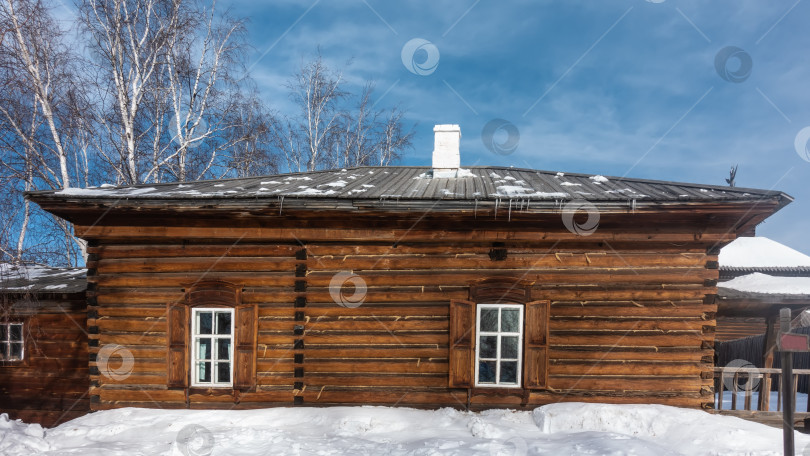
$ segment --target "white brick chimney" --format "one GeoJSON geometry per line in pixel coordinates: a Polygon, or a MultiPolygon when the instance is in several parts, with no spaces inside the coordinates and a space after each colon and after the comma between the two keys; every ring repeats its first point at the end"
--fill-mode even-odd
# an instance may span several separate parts
{"type": "Polygon", "coordinates": [[[459,153],[461,133],[459,125],[451,124],[445,125],[434,125],[434,147],[432,159],[432,166],[434,173],[439,172],[457,171],[460,166],[460,151],[459,153]]]}

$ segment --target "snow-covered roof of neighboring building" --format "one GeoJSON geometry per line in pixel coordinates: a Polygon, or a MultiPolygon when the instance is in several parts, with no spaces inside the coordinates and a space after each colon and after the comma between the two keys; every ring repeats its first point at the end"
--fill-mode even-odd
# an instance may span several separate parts
{"type": "Polygon", "coordinates": [[[722,248],[719,257],[720,268],[737,268],[763,270],[770,268],[782,269],[789,268],[810,268],[810,257],[794,249],[765,237],[741,237],[722,248]]]}
{"type": "Polygon", "coordinates": [[[86,269],[80,268],[59,268],[33,264],[19,264],[0,263],[0,293],[23,293],[27,292],[50,293],[73,293],[85,291],[87,286],[86,277],[86,269]]]}
{"type": "Polygon", "coordinates": [[[776,295],[796,297],[806,296],[810,299],[810,277],[779,277],[757,272],[734,278],[719,284],[717,288],[728,290],[723,295],[727,296],[741,293],[746,294],[776,295]]]}

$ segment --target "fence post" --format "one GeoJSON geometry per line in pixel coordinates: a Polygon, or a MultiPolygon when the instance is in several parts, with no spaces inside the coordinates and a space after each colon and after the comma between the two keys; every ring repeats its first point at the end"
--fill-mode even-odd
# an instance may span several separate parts
{"type": "MultiPolygon", "coordinates": [[[[792,456],[795,454],[794,441],[794,416],[793,393],[792,352],[784,350],[780,352],[781,358],[782,375],[783,425],[783,436],[784,452],[785,456],[792,456]]],[[[782,334],[790,332],[790,328],[791,312],[789,308],[784,308],[780,310],[780,333],[782,334]]]]}

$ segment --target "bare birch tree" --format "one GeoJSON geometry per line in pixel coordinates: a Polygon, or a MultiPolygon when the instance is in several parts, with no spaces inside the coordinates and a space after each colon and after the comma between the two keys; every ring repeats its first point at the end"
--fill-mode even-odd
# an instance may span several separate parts
{"type": "Polygon", "coordinates": [[[109,114],[98,117],[111,137],[110,144],[117,154],[104,154],[124,183],[133,184],[141,182],[141,170],[139,166],[144,148],[143,144],[151,130],[153,120],[146,115],[144,104],[147,93],[156,87],[163,61],[181,20],[181,2],[166,0],[86,0],[79,7],[81,25],[90,39],[92,51],[97,56],[97,66],[101,81],[108,80],[108,84],[99,84],[98,100],[109,100],[110,106],[102,106],[109,114]]]}
{"type": "Polygon", "coordinates": [[[371,165],[389,165],[398,159],[403,151],[411,147],[413,130],[405,131],[403,124],[403,112],[398,108],[388,109],[377,109],[372,98],[374,87],[373,82],[366,83],[357,97],[346,89],[342,73],[332,70],[318,54],[312,61],[306,62],[287,84],[291,99],[298,108],[298,112],[291,116],[280,116],[274,121],[272,133],[273,144],[285,159],[288,169],[295,171],[310,171],[318,169],[371,165]]]}
{"type": "Polygon", "coordinates": [[[43,189],[65,189],[86,181],[88,168],[85,150],[87,136],[84,131],[88,123],[82,117],[86,101],[76,75],[74,63],[77,58],[68,45],[65,32],[52,17],[48,5],[36,0],[3,0],[0,4],[0,21],[3,25],[0,47],[0,164],[3,176],[0,182],[6,202],[15,206],[4,213],[10,215],[4,227],[3,256],[19,262],[28,250],[47,260],[67,264],[75,263],[75,241],[70,224],[46,215],[22,198],[22,192],[43,189]],[[37,237],[59,239],[59,255],[32,246],[29,242],[32,226],[37,237]]]}

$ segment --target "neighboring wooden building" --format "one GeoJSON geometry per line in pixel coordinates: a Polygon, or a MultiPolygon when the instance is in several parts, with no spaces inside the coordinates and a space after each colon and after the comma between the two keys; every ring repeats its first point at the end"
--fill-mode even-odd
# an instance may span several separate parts
{"type": "Polygon", "coordinates": [[[741,237],[722,248],[719,256],[720,274],[718,287],[719,303],[716,340],[725,341],[766,333],[769,318],[772,325],[776,325],[780,307],[791,307],[795,315],[810,306],[810,287],[800,285],[810,281],[810,257],[789,247],[764,237],[741,237]]]}
{"type": "Polygon", "coordinates": [[[85,414],[89,411],[88,341],[86,323],[85,270],[54,268],[34,265],[16,266],[0,262],[0,413],[8,413],[11,418],[53,426],[85,414]]]}
{"type": "Polygon", "coordinates": [[[125,406],[213,408],[245,408],[284,405],[382,404],[427,407],[526,407],[560,401],[592,401],[710,407],[713,401],[713,356],[719,247],[748,231],[792,200],[782,192],[494,167],[458,168],[458,150],[443,150],[457,132],[439,128],[436,152],[442,167],[368,167],[231,180],[28,193],[28,197],[48,211],[75,223],[75,232],[89,243],[88,275],[91,405],[94,410],[125,406]],[[119,353],[123,362],[110,369],[108,354],[119,353]]]}

